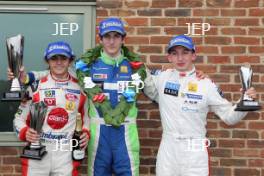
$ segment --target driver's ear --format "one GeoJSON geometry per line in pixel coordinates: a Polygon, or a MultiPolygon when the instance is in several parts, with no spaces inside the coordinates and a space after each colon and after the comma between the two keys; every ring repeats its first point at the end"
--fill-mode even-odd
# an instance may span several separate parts
{"type": "Polygon", "coordinates": [[[101,37],[98,33],[97,38],[100,44],[102,44],[102,35],[101,37]]]}
{"type": "Polygon", "coordinates": [[[74,62],[73,58],[72,60],[71,58],[69,63],[70,67],[74,62]]]}
{"type": "Polygon", "coordinates": [[[196,59],[196,55],[195,51],[192,55],[192,61],[195,61],[196,59]]]}
{"type": "Polygon", "coordinates": [[[168,61],[171,63],[172,62],[171,55],[169,53],[167,56],[168,61]]]}
{"type": "Polygon", "coordinates": [[[126,40],[126,37],[124,36],[122,36],[122,44],[124,44],[126,40]]]}

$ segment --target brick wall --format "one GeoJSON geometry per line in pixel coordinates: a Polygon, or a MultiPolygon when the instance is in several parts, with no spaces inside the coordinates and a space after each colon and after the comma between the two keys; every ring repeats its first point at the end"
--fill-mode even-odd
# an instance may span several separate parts
{"type": "MultiPolygon", "coordinates": [[[[237,100],[240,96],[239,89],[241,85],[239,80],[238,73],[239,66],[244,62],[250,62],[254,71],[253,85],[259,93],[259,101],[264,102],[263,86],[264,78],[264,67],[262,64],[264,61],[264,1],[262,0],[97,0],[97,21],[109,16],[118,16],[127,22],[128,36],[125,43],[135,52],[140,54],[149,67],[153,68],[170,67],[170,64],[166,61],[165,52],[166,44],[173,35],[187,33],[187,27],[186,23],[209,23],[212,29],[201,36],[194,36],[195,43],[197,44],[197,53],[199,56],[196,62],[197,67],[205,72],[218,83],[224,92],[227,99],[233,101],[237,100]]],[[[211,140],[210,154],[211,156],[211,173],[215,176],[264,176],[264,112],[250,112],[244,120],[233,126],[228,126],[221,122],[214,114],[209,114],[207,127],[208,131],[208,136],[211,140]]],[[[147,99],[145,96],[141,95],[138,103],[140,110],[138,122],[141,146],[141,165],[140,169],[141,175],[155,175],[155,161],[162,131],[160,121],[158,106],[147,99]]],[[[18,158],[20,152],[18,148],[0,147],[0,176],[15,175],[19,175],[21,169],[18,158]]],[[[86,175],[86,171],[87,165],[85,160],[80,170],[83,176],[86,175]]],[[[202,31],[198,29],[194,31],[200,35],[202,31]]]]}

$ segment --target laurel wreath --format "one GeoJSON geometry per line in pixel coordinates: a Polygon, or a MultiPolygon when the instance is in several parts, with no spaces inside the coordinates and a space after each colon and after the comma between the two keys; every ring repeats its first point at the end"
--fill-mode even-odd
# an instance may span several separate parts
{"type": "MultiPolygon", "coordinates": [[[[127,102],[124,96],[122,95],[119,102],[116,106],[115,108],[112,108],[111,104],[107,97],[101,102],[94,101],[93,103],[95,107],[99,109],[102,113],[105,123],[108,124],[112,125],[115,127],[119,127],[124,121],[133,105],[134,105],[134,102],[127,102]]],[[[85,77],[91,77],[90,70],[90,69],[83,71],[80,69],[76,71],[80,86],[81,86],[88,97],[88,99],[93,100],[94,96],[99,95],[97,94],[103,93],[103,90],[97,85],[92,88],[85,88],[84,85],[84,81],[83,81],[85,77]]],[[[87,50],[87,52],[82,55],[80,59],[81,60],[85,63],[86,63],[88,68],[91,68],[92,64],[99,58],[100,58],[102,47],[101,45],[97,46],[97,47],[87,50]]],[[[127,58],[130,63],[137,62],[141,62],[141,60],[138,55],[129,51],[127,47],[123,46],[122,45],[122,49],[124,57],[127,58]]],[[[131,67],[133,71],[133,74],[137,72],[140,76],[141,81],[144,81],[146,77],[146,73],[145,66],[143,63],[139,68],[133,68],[131,67]]],[[[138,93],[136,93],[135,97],[135,101],[138,95],[138,93]]]]}

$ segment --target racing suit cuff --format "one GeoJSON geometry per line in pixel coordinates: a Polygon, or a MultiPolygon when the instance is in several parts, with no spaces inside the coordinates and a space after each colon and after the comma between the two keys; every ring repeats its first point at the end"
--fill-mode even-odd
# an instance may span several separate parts
{"type": "Polygon", "coordinates": [[[26,133],[29,127],[25,126],[27,127],[22,128],[19,133],[19,139],[23,141],[26,141],[26,133]]]}
{"type": "Polygon", "coordinates": [[[87,134],[88,138],[89,140],[90,138],[90,131],[87,129],[83,128],[82,131],[87,134]]]}

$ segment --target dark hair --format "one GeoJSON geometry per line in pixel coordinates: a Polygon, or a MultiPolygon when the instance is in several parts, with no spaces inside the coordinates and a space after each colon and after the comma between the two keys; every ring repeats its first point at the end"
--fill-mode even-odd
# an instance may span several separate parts
{"type": "Polygon", "coordinates": [[[100,39],[101,41],[103,37],[107,34],[111,32],[115,32],[123,37],[122,38],[123,40],[126,36],[126,34],[123,35],[118,32],[114,31],[111,31],[103,35],[101,35],[99,34],[100,39]]]}

